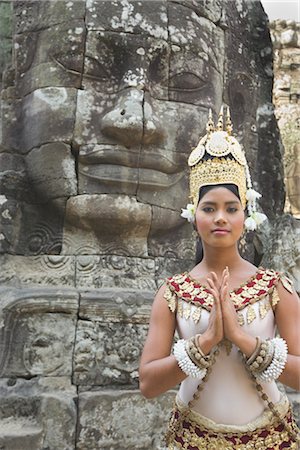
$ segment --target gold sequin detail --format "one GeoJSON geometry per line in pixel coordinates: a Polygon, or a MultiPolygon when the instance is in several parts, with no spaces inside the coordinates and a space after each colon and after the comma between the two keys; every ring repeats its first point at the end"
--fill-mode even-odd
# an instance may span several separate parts
{"type": "Polygon", "coordinates": [[[259,314],[261,319],[263,319],[266,315],[270,309],[271,308],[270,303],[268,300],[266,301],[261,301],[259,305],[259,314]]]}
{"type": "Polygon", "coordinates": [[[280,276],[280,281],[281,281],[284,287],[288,292],[293,293],[293,284],[292,280],[291,280],[287,277],[283,275],[280,276]]]}
{"type": "Polygon", "coordinates": [[[194,323],[198,323],[201,317],[202,308],[198,307],[194,307],[194,310],[192,314],[192,318],[194,322],[194,323]]]}
{"type": "Polygon", "coordinates": [[[187,320],[189,319],[191,312],[191,304],[187,303],[185,303],[183,309],[183,317],[187,320]]]}
{"type": "Polygon", "coordinates": [[[278,294],[277,288],[275,287],[272,294],[272,298],[271,300],[273,310],[277,304],[280,300],[280,298],[278,294]]]}
{"type": "MultiPolygon", "coordinates": [[[[292,292],[292,282],[282,274],[269,269],[265,269],[261,267],[257,270],[256,274],[238,288],[230,292],[230,298],[237,312],[246,308],[246,315],[238,317],[239,323],[242,327],[246,321],[249,325],[256,317],[255,311],[252,305],[258,301],[262,301],[259,306],[259,315],[262,320],[265,316],[272,305],[273,309],[280,299],[276,289],[277,283],[281,280],[286,289],[292,292]],[[271,301],[268,300],[271,296],[271,301]]],[[[181,274],[177,274],[167,280],[167,286],[164,297],[167,301],[171,311],[175,312],[177,307],[179,316],[187,319],[191,317],[195,323],[199,322],[201,314],[201,310],[206,309],[209,313],[214,303],[214,299],[211,293],[207,291],[207,287],[191,277],[187,271],[181,274]],[[193,305],[200,311],[191,313],[189,309],[183,309],[183,305],[193,305]],[[180,306],[178,305],[183,302],[180,306]]]]}
{"type": "Polygon", "coordinates": [[[183,303],[180,299],[180,301],[178,301],[178,315],[181,317],[183,317],[183,303]]]}
{"type": "Polygon", "coordinates": [[[167,284],[166,289],[164,295],[164,297],[166,300],[168,304],[169,308],[172,312],[175,312],[176,308],[176,303],[177,297],[175,293],[171,291],[169,284],[168,286],[167,284]]]}
{"type": "Polygon", "coordinates": [[[245,324],[245,320],[243,315],[242,313],[238,313],[238,322],[240,326],[243,326],[245,324]]]}
{"type": "Polygon", "coordinates": [[[256,317],[255,311],[252,305],[250,304],[247,310],[246,316],[247,320],[247,324],[251,324],[252,322],[256,317]]]}

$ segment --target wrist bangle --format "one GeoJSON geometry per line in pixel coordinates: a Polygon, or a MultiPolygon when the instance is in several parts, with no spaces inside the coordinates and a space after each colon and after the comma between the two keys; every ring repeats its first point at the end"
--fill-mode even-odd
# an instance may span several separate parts
{"type": "Polygon", "coordinates": [[[272,360],[268,367],[262,372],[257,375],[257,378],[261,381],[266,382],[270,382],[276,380],[280,376],[284,369],[287,360],[288,350],[287,345],[285,340],[281,338],[275,338],[271,340],[274,347],[274,351],[272,360]]]}
{"type": "Polygon", "coordinates": [[[207,370],[204,368],[200,368],[195,365],[188,355],[185,346],[186,342],[183,338],[175,343],[173,350],[174,355],[177,361],[179,366],[184,373],[188,376],[194,378],[203,379],[206,374],[207,370]]]}

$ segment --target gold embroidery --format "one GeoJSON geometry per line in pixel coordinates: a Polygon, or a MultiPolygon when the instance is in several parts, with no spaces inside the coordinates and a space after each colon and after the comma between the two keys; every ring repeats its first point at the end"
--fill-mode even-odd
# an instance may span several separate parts
{"type": "Polygon", "coordinates": [[[268,300],[265,302],[266,301],[261,301],[259,307],[259,314],[261,319],[263,319],[266,315],[268,312],[270,308],[270,304],[268,300]]]}
{"type": "Polygon", "coordinates": [[[250,324],[256,317],[255,311],[252,305],[250,304],[247,310],[246,316],[247,318],[247,324],[250,324]]]}
{"type": "Polygon", "coordinates": [[[196,307],[194,307],[194,310],[192,314],[192,318],[194,322],[194,323],[198,323],[201,317],[202,308],[196,307]]]}
{"type": "Polygon", "coordinates": [[[186,303],[184,304],[183,313],[183,317],[187,320],[189,319],[191,311],[191,305],[190,303],[186,303]]]}
{"type": "MultiPolygon", "coordinates": [[[[214,302],[214,299],[207,287],[191,277],[187,272],[178,274],[167,280],[168,291],[166,288],[165,297],[172,312],[176,311],[176,305],[179,299],[178,310],[179,316],[187,318],[191,317],[196,324],[199,321],[202,308],[210,312],[214,302]],[[190,310],[183,311],[183,307],[179,305],[180,302],[184,302],[184,305],[195,305],[200,312],[191,314],[190,310]]],[[[246,317],[240,317],[239,320],[240,325],[245,323],[246,320],[249,325],[255,319],[256,315],[252,305],[266,297],[267,301],[259,306],[259,314],[262,319],[270,308],[268,298],[274,291],[279,279],[284,279],[283,283],[288,287],[292,286],[290,280],[273,270],[265,269],[260,267],[252,277],[238,288],[230,292],[230,298],[237,312],[247,307],[246,317]]]]}
{"type": "Polygon", "coordinates": [[[282,283],[284,287],[288,292],[293,293],[293,284],[292,280],[291,280],[287,277],[283,275],[280,275],[280,280],[282,283]]]}
{"type": "Polygon", "coordinates": [[[167,301],[169,308],[172,311],[170,312],[175,312],[176,308],[176,302],[177,298],[176,294],[172,292],[169,285],[167,285],[166,288],[164,295],[164,297],[167,301]]]}
{"type": "MultiPolygon", "coordinates": [[[[278,426],[281,422],[276,418],[266,426],[250,431],[238,431],[220,432],[216,431],[212,428],[209,428],[199,421],[195,421],[192,414],[189,410],[183,411],[176,404],[173,409],[166,436],[167,450],[173,450],[186,449],[191,446],[198,450],[208,449],[211,450],[252,450],[256,449],[261,450],[267,450],[270,448],[277,450],[281,449],[283,443],[288,444],[288,449],[297,450],[298,446],[295,439],[290,437],[286,428],[279,432],[278,426]]],[[[282,420],[291,420],[292,426],[295,431],[298,429],[291,415],[291,411],[289,409],[282,420]]]]}
{"type": "Polygon", "coordinates": [[[242,313],[238,313],[238,322],[240,326],[243,326],[245,323],[244,317],[242,313]]]}
{"type": "Polygon", "coordinates": [[[272,294],[272,298],[271,300],[273,310],[277,304],[280,300],[280,298],[278,294],[277,288],[275,287],[272,294]]]}
{"type": "Polygon", "coordinates": [[[178,301],[178,315],[181,317],[183,317],[183,303],[180,299],[180,301],[178,301]]]}

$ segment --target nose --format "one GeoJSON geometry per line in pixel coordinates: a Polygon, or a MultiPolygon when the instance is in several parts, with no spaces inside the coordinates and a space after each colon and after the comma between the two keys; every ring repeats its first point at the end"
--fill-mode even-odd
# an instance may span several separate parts
{"type": "Polygon", "coordinates": [[[145,98],[145,94],[143,90],[132,88],[126,88],[119,97],[114,107],[103,116],[101,123],[101,130],[103,134],[114,139],[128,147],[144,144],[153,144],[162,141],[164,137],[163,129],[161,128],[160,121],[154,112],[150,100],[145,98]]]}
{"type": "Polygon", "coordinates": [[[214,218],[214,222],[217,224],[223,224],[227,223],[227,220],[225,214],[223,210],[217,210],[214,218]]]}

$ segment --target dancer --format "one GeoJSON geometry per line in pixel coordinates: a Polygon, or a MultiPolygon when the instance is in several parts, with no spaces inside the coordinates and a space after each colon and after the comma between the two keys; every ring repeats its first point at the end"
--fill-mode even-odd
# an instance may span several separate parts
{"type": "Polygon", "coordinates": [[[255,266],[241,257],[238,250],[238,242],[245,228],[255,230],[267,218],[256,210],[256,201],[261,195],[253,189],[248,165],[242,148],[233,136],[229,108],[224,122],[222,107],[216,128],[210,111],[205,135],[189,156],[190,174],[190,196],[192,201],[182,213],[194,226],[202,242],[203,257],[191,271],[174,275],[158,290],[153,304],[148,335],[140,362],[140,390],[146,398],[154,398],[181,383],[169,424],[166,438],[168,450],[186,449],[190,450],[215,449],[297,449],[299,445],[299,431],[295,423],[287,396],[278,389],[276,380],[300,390],[300,301],[289,279],[275,270],[255,266]],[[179,337],[170,355],[176,329],[179,337]]]}

